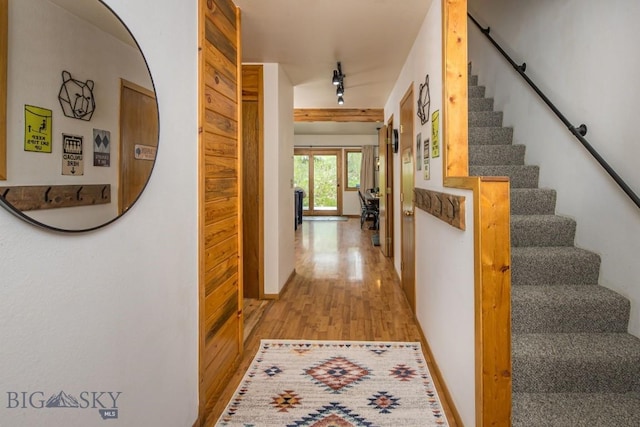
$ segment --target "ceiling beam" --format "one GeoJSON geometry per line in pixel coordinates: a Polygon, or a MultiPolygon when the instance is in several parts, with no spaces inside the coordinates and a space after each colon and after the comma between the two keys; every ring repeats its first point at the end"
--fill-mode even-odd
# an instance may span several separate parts
{"type": "Polygon", "coordinates": [[[294,109],[294,121],[297,122],[382,122],[384,119],[384,109],[352,109],[336,108],[334,109],[294,109]]]}

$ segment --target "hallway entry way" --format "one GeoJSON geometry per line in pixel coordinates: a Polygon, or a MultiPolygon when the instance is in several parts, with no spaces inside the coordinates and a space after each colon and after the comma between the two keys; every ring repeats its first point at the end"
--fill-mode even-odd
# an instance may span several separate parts
{"type": "Polygon", "coordinates": [[[340,216],[342,212],[342,191],[340,187],[342,171],[341,150],[331,149],[305,149],[297,148],[294,152],[294,178],[295,186],[304,190],[303,204],[303,215],[321,215],[340,216]]]}
{"type": "MultiPolygon", "coordinates": [[[[421,341],[421,334],[393,267],[392,261],[383,255],[380,248],[372,245],[371,238],[374,231],[360,229],[358,217],[344,221],[304,221],[296,232],[295,244],[296,262],[296,274],[281,294],[280,299],[272,302],[245,343],[245,349],[239,369],[234,375],[207,420],[206,426],[212,426],[225,407],[258,349],[260,339],[299,339],[367,341],[421,341]]],[[[455,425],[440,383],[433,377],[451,426],[455,425]]],[[[435,375],[435,368],[426,354],[430,372],[435,375]]]]}

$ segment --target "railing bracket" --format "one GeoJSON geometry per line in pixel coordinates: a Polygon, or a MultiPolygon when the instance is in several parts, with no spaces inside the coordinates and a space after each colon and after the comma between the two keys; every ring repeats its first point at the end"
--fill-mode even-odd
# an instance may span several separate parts
{"type": "Polygon", "coordinates": [[[584,124],[582,124],[578,127],[574,129],[580,134],[580,135],[584,137],[587,133],[587,126],[584,124]]]}

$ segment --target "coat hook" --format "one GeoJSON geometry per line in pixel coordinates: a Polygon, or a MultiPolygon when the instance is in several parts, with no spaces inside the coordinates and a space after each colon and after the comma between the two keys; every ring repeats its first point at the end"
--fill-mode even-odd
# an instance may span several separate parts
{"type": "Polygon", "coordinates": [[[105,191],[107,187],[108,186],[103,186],[101,193],[101,197],[102,199],[106,199],[107,197],[105,195],[105,191]]]}
{"type": "Polygon", "coordinates": [[[49,199],[49,193],[52,187],[49,186],[47,190],[45,191],[44,198],[45,202],[48,203],[52,202],[53,201],[49,199]]]}
{"type": "Polygon", "coordinates": [[[81,201],[79,200],[83,200],[83,199],[80,195],[81,192],[83,188],[83,186],[81,186],[76,193],[76,200],[81,201]]]}

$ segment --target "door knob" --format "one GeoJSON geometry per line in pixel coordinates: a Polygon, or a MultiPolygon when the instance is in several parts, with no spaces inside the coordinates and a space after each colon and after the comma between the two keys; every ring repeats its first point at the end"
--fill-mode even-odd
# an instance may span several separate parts
{"type": "Polygon", "coordinates": [[[404,212],[404,216],[405,216],[409,217],[414,215],[414,212],[410,210],[405,210],[404,212]]]}

